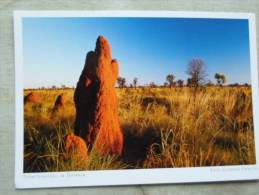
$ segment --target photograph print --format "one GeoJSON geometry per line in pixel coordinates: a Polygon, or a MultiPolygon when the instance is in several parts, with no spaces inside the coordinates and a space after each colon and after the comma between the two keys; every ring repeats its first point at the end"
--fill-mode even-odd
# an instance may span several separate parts
{"type": "MultiPolygon", "coordinates": [[[[218,171],[222,174],[229,174],[233,171],[242,172],[244,168],[253,173],[250,179],[258,177],[256,160],[255,119],[257,108],[253,107],[258,95],[254,90],[257,85],[257,78],[250,75],[257,74],[256,62],[251,57],[255,52],[251,45],[251,19],[247,17],[201,17],[197,14],[193,17],[177,17],[171,11],[162,17],[135,14],[107,16],[103,14],[92,16],[86,12],[86,16],[68,15],[57,16],[41,12],[40,16],[35,13],[25,17],[20,14],[18,18],[16,53],[23,57],[15,65],[21,67],[22,72],[18,73],[22,78],[17,98],[20,103],[18,115],[22,125],[17,127],[16,132],[19,136],[19,146],[20,156],[18,164],[24,180],[27,174],[34,175],[38,180],[37,174],[80,173],[84,174],[111,171],[115,174],[136,171],[136,175],[155,170],[159,172],[165,170],[181,172],[183,170],[197,171],[210,169],[209,177],[213,178],[213,173],[218,171]]],[[[199,181],[190,177],[186,182],[199,181]]]]}

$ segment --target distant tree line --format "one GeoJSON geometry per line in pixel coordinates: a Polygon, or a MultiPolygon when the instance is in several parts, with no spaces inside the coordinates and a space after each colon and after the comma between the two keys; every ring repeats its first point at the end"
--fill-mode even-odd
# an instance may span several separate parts
{"type": "MultiPolygon", "coordinates": [[[[204,60],[199,58],[195,58],[190,60],[187,66],[186,74],[190,76],[189,77],[186,82],[186,85],[183,79],[181,79],[175,80],[176,77],[172,74],[168,74],[165,79],[167,81],[162,84],[164,85],[159,85],[154,82],[152,82],[143,86],[137,86],[138,80],[138,78],[134,78],[132,83],[127,86],[126,82],[126,78],[122,77],[118,77],[117,82],[117,86],[120,88],[124,88],[128,87],[132,88],[143,87],[152,87],[150,88],[162,87],[167,88],[182,87],[186,86],[187,87],[191,87],[195,89],[196,90],[201,86],[218,86],[223,87],[225,83],[227,82],[227,79],[226,75],[219,73],[215,73],[214,77],[216,81],[215,85],[211,80],[207,80],[207,67],[204,60]]],[[[226,86],[252,86],[246,83],[242,85],[238,83],[232,83],[234,84],[225,85],[226,86]]]]}

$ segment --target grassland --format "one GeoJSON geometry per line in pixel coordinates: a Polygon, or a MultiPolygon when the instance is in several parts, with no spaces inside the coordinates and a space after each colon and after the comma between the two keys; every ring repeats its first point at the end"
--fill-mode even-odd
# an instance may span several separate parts
{"type": "MultiPolygon", "coordinates": [[[[42,104],[26,104],[24,108],[24,172],[39,172],[89,170],[121,169],[130,168],[153,168],[176,167],[191,167],[214,166],[255,164],[255,153],[251,91],[251,87],[202,87],[198,92],[194,92],[192,88],[184,87],[182,88],[131,88],[117,89],[119,100],[119,113],[120,123],[124,136],[124,149],[122,157],[110,156],[102,156],[101,151],[92,151],[87,161],[79,162],[73,158],[63,161],[59,157],[62,150],[64,136],[73,131],[75,116],[75,109],[73,101],[74,90],[70,89],[64,90],[35,90],[42,98],[42,104]],[[56,97],[63,92],[67,93],[66,109],[53,115],[52,110],[56,97]]],[[[31,90],[25,90],[24,95],[29,94],[31,90]]]]}

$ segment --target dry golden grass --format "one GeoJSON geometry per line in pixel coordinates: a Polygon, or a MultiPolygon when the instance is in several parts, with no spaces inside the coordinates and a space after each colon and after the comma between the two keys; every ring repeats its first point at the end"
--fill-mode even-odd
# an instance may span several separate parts
{"type": "MultiPolygon", "coordinates": [[[[60,161],[58,157],[62,148],[62,138],[67,134],[73,131],[75,112],[73,97],[74,90],[37,90],[42,100],[42,104],[26,104],[24,109],[25,133],[24,172],[47,171],[93,170],[106,169],[137,168],[189,167],[255,164],[255,152],[252,107],[251,89],[247,87],[202,87],[195,95],[191,88],[184,87],[182,88],[137,88],[117,89],[119,100],[119,117],[125,140],[123,154],[120,159],[114,156],[103,157],[100,152],[96,151],[91,153],[88,161],[81,164],[72,160],[68,161],[60,161]],[[55,114],[51,114],[57,96],[63,92],[67,93],[66,109],[55,114]]],[[[25,96],[32,91],[25,91],[25,96]]]]}

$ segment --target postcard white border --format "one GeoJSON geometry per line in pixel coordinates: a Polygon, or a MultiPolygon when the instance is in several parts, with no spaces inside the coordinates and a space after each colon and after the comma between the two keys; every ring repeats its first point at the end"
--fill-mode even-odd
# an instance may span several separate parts
{"type": "Polygon", "coordinates": [[[182,12],[160,11],[14,11],[14,29],[15,51],[15,88],[16,92],[15,105],[15,117],[16,121],[15,128],[15,185],[16,189],[29,188],[73,187],[80,186],[94,186],[117,185],[152,184],[183,183],[200,182],[235,181],[246,180],[255,180],[259,179],[258,155],[259,117],[258,75],[255,20],[255,15],[251,13],[224,13],[202,12],[182,12]],[[26,17],[167,17],[190,18],[216,18],[249,19],[249,25],[250,51],[251,71],[254,120],[254,128],[256,152],[256,160],[257,164],[253,165],[223,166],[184,168],[171,168],[149,169],[120,170],[110,171],[91,171],[69,172],[30,173],[23,173],[23,119],[23,51],[22,28],[22,18],[26,17]]]}

